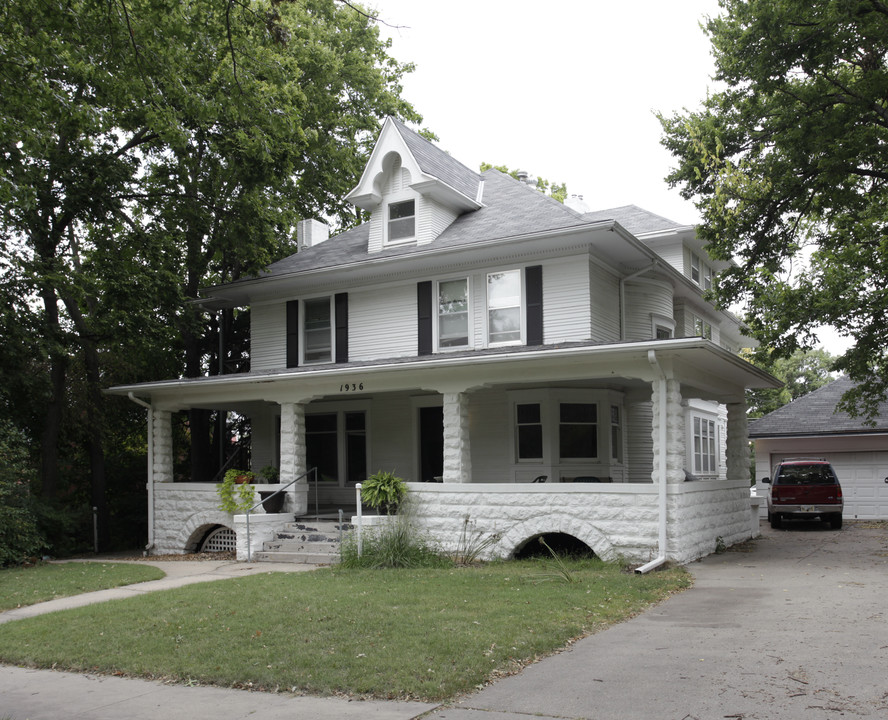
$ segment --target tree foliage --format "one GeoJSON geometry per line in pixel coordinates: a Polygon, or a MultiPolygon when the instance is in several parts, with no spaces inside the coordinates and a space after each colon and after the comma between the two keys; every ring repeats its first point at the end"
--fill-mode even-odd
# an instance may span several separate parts
{"type": "MultiPolygon", "coordinates": [[[[20,0],[0,6],[0,328],[10,348],[0,360],[0,382],[9,389],[4,409],[37,448],[42,494],[70,500],[90,477],[87,503],[99,508],[103,538],[107,536],[107,465],[128,466],[125,456],[144,451],[131,443],[133,423],[144,423],[144,412],[100,393],[106,385],[246,368],[248,341],[246,317],[228,309],[215,315],[208,333],[206,315],[193,302],[199,288],[254,273],[294,250],[294,224],[299,218],[323,216],[345,228],[359,219],[341,199],[355,183],[382,116],[390,114],[415,123],[420,118],[400,96],[400,77],[412,68],[392,59],[371,18],[359,8],[332,0],[221,2],[214,0],[20,0]],[[224,332],[227,350],[219,357],[219,334],[224,332]]],[[[211,434],[208,423],[191,423],[190,430],[204,454],[211,434]]]]}
{"type": "Polygon", "coordinates": [[[888,129],[888,6],[877,0],[721,0],[722,14],[705,22],[715,58],[718,91],[707,96],[700,109],[660,118],[664,131],[663,143],[679,162],[667,180],[696,202],[703,219],[699,232],[716,258],[738,262],[718,278],[717,292],[722,304],[743,303],[748,323],[767,348],[785,356],[816,344],[816,326],[831,325],[854,343],[833,368],[847,372],[859,385],[843,402],[845,409],[871,415],[888,387],[888,129]]]}
{"type": "Polygon", "coordinates": [[[751,390],[747,392],[747,401],[750,417],[761,417],[825,385],[834,379],[830,372],[836,358],[822,348],[808,351],[798,350],[788,357],[780,357],[773,354],[768,355],[765,361],[750,359],[785,383],[782,388],[751,390]]]}
{"type": "MultiPolygon", "coordinates": [[[[551,182],[545,179],[530,175],[529,178],[537,189],[544,194],[562,203],[567,199],[567,188],[566,183],[560,183],[551,182]]],[[[480,168],[481,172],[491,169],[495,169],[516,179],[519,179],[519,170],[510,170],[506,165],[493,165],[483,161],[480,168]]]]}

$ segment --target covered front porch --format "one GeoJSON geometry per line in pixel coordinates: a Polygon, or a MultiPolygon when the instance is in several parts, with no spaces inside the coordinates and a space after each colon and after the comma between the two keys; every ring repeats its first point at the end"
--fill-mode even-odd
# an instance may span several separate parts
{"type": "Polygon", "coordinates": [[[713,551],[717,537],[727,545],[750,537],[748,457],[744,389],[775,384],[769,376],[706,340],[686,339],[611,345],[581,345],[442,356],[402,361],[307,367],[284,371],[155,383],[113,390],[150,399],[152,421],[149,491],[153,552],[185,552],[195,548],[209,527],[236,528],[236,519],[218,509],[213,484],[173,483],[171,421],[174,412],[192,407],[224,409],[250,416],[253,468],[269,464],[279,467],[282,484],[318,467],[317,489],[298,482],[283,511],[291,517],[314,512],[314,507],[342,507],[349,515],[354,507],[355,485],[377,470],[391,470],[408,481],[416,521],[445,548],[456,542],[466,522],[499,538],[490,552],[507,557],[539,534],[562,531],[582,541],[599,555],[645,561],[664,548],[669,558],[682,563],[713,551]]]}

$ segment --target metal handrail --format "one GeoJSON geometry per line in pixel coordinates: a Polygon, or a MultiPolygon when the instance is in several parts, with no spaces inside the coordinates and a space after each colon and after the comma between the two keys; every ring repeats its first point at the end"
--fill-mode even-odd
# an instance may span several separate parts
{"type": "Polygon", "coordinates": [[[247,557],[247,562],[252,562],[251,545],[250,520],[250,513],[260,505],[288,489],[310,474],[314,474],[316,501],[316,514],[317,512],[317,468],[315,467],[310,469],[270,495],[266,498],[261,500],[246,510],[247,557]]]}

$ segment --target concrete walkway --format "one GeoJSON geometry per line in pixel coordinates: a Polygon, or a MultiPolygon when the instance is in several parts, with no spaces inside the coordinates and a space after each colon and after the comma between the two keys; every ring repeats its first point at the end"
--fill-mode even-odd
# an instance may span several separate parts
{"type": "MultiPolygon", "coordinates": [[[[355,718],[450,720],[500,720],[524,718],[610,720],[647,719],[702,720],[712,718],[783,720],[888,717],[888,626],[885,603],[888,593],[888,523],[848,523],[837,533],[819,524],[804,524],[776,532],[763,525],[763,537],[746,548],[711,557],[689,567],[696,577],[695,588],[672,598],[637,618],[577,643],[567,650],[451,705],[353,701],[337,698],[308,698],[201,687],[170,686],[139,680],[0,667],[0,718],[16,720],[53,720],[186,717],[192,720],[307,718],[318,720],[355,718]]],[[[110,591],[126,594],[179,585],[272,570],[300,570],[306,567],[169,562],[171,575],[162,580],[110,591]]],[[[67,601],[80,604],[102,600],[94,593],[67,601]]]]}

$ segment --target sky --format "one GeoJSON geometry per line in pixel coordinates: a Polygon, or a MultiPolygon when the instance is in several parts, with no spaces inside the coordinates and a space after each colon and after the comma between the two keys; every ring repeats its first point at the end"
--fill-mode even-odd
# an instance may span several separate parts
{"type": "Polygon", "coordinates": [[[566,182],[569,193],[581,195],[592,210],[634,204],[680,223],[692,224],[700,220],[696,209],[663,181],[673,164],[671,155],[660,144],[661,128],[654,112],[670,115],[685,108],[695,109],[706,96],[714,69],[708,38],[699,25],[705,15],[718,15],[718,0],[635,0],[631,2],[606,2],[599,0],[488,0],[433,2],[426,0],[375,0],[383,35],[392,38],[391,54],[401,62],[415,62],[416,70],[404,78],[402,95],[424,116],[422,125],[437,134],[440,147],[474,170],[482,161],[524,170],[553,182],[566,182]]]}
{"type": "MultiPolygon", "coordinates": [[[[367,0],[378,13],[382,35],[391,39],[390,54],[399,61],[415,63],[416,70],[403,78],[403,95],[423,117],[422,126],[438,135],[438,146],[469,167],[477,170],[482,162],[524,170],[549,181],[567,184],[568,193],[581,195],[591,211],[633,204],[682,224],[696,224],[701,219],[697,209],[663,180],[675,164],[670,153],[660,145],[662,130],[655,112],[670,116],[685,109],[697,110],[709,91],[717,89],[709,39],[700,25],[721,12],[717,0],[635,0],[628,2],[597,0],[445,0],[367,0]]],[[[835,355],[845,350],[850,343],[826,327],[819,332],[823,346],[835,355]]]]}

